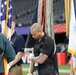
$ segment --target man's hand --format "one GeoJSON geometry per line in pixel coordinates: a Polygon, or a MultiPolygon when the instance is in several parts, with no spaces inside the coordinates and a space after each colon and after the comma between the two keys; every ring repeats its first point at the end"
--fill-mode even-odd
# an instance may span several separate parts
{"type": "Polygon", "coordinates": [[[8,63],[7,66],[7,75],[8,75],[9,71],[9,70],[11,67],[8,63]]]}
{"type": "Polygon", "coordinates": [[[33,56],[34,58],[34,54],[32,53],[30,53],[30,56],[29,56],[31,60],[33,56]]]}

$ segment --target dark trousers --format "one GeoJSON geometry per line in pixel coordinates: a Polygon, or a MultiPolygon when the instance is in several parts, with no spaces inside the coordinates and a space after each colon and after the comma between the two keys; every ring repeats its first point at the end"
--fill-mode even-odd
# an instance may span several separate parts
{"type": "Polygon", "coordinates": [[[39,69],[39,75],[56,75],[55,72],[55,70],[53,66],[51,66],[51,67],[47,65],[47,66],[48,67],[39,69]]]}

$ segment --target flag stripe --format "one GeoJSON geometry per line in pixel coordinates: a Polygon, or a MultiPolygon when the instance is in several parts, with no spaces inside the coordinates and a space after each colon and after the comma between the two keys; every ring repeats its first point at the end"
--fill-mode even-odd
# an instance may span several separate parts
{"type": "Polygon", "coordinates": [[[54,32],[57,33],[65,33],[66,31],[66,25],[64,24],[55,24],[54,27],[54,32]]]}

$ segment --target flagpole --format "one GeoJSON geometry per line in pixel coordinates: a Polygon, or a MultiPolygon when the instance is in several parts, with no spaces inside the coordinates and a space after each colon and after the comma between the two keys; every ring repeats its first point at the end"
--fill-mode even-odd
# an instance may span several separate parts
{"type": "Polygon", "coordinates": [[[5,22],[4,33],[5,37],[7,33],[7,29],[8,19],[8,11],[9,7],[8,9],[9,4],[9,0],[6,0],[6,17],[5,22]]]}
{"type": "Polygon", "coordinates": [[[66,24],[66,36],[70,35],[69,34],[69,25],[70,13],[70,0],[64,0],[64,4],[65,12],[66,24]]]}
{"type": "Polygon", "coordinates": [[[53,21],[52,17],[53,19],[53,0],[46,0],[46,33],[50,36],[52,37],[52,31],[53,21]]]}
{"type": "MultiPolygon", "coordinates": [[[[6,17],[5,22],[4,33],[3,33],[6,37],[7,32],[7,28],[8,20],[8,12],[9,6],[8,8],[9,4],[9,0],[6,0],[6,17]]],[[[4,67],[4,71],[3,75],[7,75],[7,61],[5,57],[3,55],[3,61],[4,67]]]]}
{"type": "Polygon", "coordinates": [[[43,0],[39,0],[38,11],[38,23],[41,24],[42,24],[42,10],[43,4],[43,0]]]}
{"type": "Polygon", "coordinates": [[[51,2],[51,16],[50,14],[51,20],[50,19],[51,23],[51,32],[52,30],[51,35],[52,38],[55,42],[54,33],[54,28],[53,17],[53,0],[51,2]]]}

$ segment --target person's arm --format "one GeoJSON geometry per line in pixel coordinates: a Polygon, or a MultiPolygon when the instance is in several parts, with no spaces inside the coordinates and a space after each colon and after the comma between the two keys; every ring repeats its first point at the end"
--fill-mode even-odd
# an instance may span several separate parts
{"type": "Polygon", "coordinates": [[[44,42],[41,50],[41,53],[39,54],[39,56],[36,57],[35,56],[32,56],[32,58],[31,58],[34,61],[40,64],[44,63],[45,61],[48,58],[49,55],[51,56],[53,54],[53,51],[54,51],[54,43],[53,40],[49,38],[45,39],[44,43],[44,42]],[[50,55],[51,54],[51,55],[50,55]]]}
{"type": "Polygon", "coordinates": [[[22,57],[24,52],[23,47],[24,49],[25,43],[24,38],[22,36],[18,36],[18,37],[15,44],[16,44],[16,48],[17,50],[15,51],[18,51],[14,60],[9,63],[10,66],[12,66],[16,64],[22,57]]]}
{"type": "Polygon", "coordinates": [[[32,60],[40,64],[44,63],[45,61],[48,57],[46,54],[40,53],[40,55],[36,57],[34,56],[31,57],[32,60]]]}
{"type": "Polygon", "coordinates": [[[14,60],[9,63],[10,66],[12,66],[16,64],[22,57],[23,56],[23,52],[18,52],[14,60]]]}

